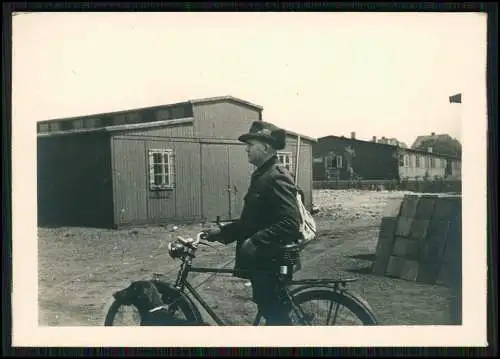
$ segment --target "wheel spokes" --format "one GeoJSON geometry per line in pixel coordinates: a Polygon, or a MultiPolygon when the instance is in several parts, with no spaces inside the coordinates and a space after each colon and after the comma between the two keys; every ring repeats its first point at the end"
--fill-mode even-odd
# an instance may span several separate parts
{"type": "Polygon", "coordinates": [[[326,299],[316,299],[305,302],[300,305],[300,311],[304,320],[304,325],[362,325],[361,320],[357,318],[357,316],[346,307],[340,303],[326,299]]]}

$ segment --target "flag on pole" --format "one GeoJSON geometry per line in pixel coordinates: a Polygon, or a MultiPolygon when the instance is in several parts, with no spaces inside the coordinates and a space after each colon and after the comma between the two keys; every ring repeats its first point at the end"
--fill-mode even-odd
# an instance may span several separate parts
{"type": "Polygon", "coordinates": [[[461,102],[462,94],[460,93],[454,95],[449,97],[449,102],[452,103],[461,103],[462,101],[461,102]]]}

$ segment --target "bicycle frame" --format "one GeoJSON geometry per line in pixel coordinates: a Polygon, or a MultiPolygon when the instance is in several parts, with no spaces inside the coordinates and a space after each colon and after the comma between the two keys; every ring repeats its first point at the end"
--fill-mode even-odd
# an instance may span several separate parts
{"type": "MultiPolygon", "coordinates": [[[[225,326],[227,325],[214,311],[187,279],[190,272],[197,273],[217,273],[234,274],[235,270],[231,269],[227,269],[200,267],[196,267],[192,266],[192,258],[185,258],[183,261],[174,285],[177,290],[184,291],[184,287],[205,310],[214,321],[220,326],[225,326]]],[[[285,287],[285,292],[291,303],[293,309],[301,321],[305,320],[304,314],[300,307],[296,306],[292,299],[292,295],[303,290],[313,287],[325,286],[336,291],[345,291],[340,287],[345,287],[348,282],[352,281],[352,279],[339,280],[319,279],[305,279],[301,280],[281,279],[282,283],[285,287]],[[299,287],[291,291],[286,287],[298,284],[299,287]]],[[[261,316],[258,311],[252,325],[256,326],[259,323],[261,316]]]]}
{"type": "MultiPolygon", "coordinates": [[[[199,242],[203,233],[202,232],[197,235],[197,239],[193,242],[178,236],[178,240],[181,246],[169,244],[169,253],[172,258],[181,258],[181,263],[173,288],[188,300],[197,312],[199,320],[201,320],[201,314],[193,300],[189,298],[189,293],[203,307],[208,314],[218,325],[223,326],[227,325],[212,309],[209,305],[189,282],[187,278],[190,272],[199,273],[219,273],[234,274],[236,270],[232,269],[197,267],[193,266],[192,261],[196,257],[195,253],[199,242]]],[[[283,287],[285,296],[282,299],[290,304],[293,311],[298,317],[300,324],[310,325],[307,317],[300,307],[295,303],[294,296],[301,292],[313,288],[326,287],[330,290],[346,295],[356,302],[364,305],[363,300],[353,295],[349,294],[345,288],[348,282],[357,280],[353,278],[335,279],[309,279],[293,280],[292,277],[287,275],[287,266],[293,273],[292,263],[286,261],[286,258],[284,263],[290,263],[285,265],[280,265],[278,278],[279,285],[283,287]],[[292,290],[288,287],[299,286],[292,290]]],[[[252,325],[257,325],[262,317],[259,311],[252,325]]],[[[160,274],[154,274],[154,279],[159,281],[160,274]]]]}
{"type": "MultiPolygon", "coordinates": [[[[213,310],[210,306],[202,297],[198,292],[190,283],[187,279],[189,273],[220,273],[233,274],[236,272],[232,269],[207,268],[205,267],[196,267],[192,266],[192,258],[187,257],[183,259],[183,260],[175,282],[174,286],[177,290],[184,291],[184,288],[186,288],[188,293],[192,295],[196,300],[206,311],[209,315],[219,326],[223,326],[227,325],[213,310]]],[[[260,318],[259,313],[257,315],[254,321],[254,325],[256,325],[258,319],[260,318]]]]}
{"type": "Polygon", "coordinates": [[[186,289],[197,301],[206,311],[209,315],[218,325],[223,326],[227,325],[213,310],[209,305],[202,297],[198,292],[190,283],[187,279],[187,275],[191,272],[198,273],[227,273],[231,274],[234,273],[234,270],[228,269],[205,268],[199,267],[193,267],[189,266],[188,268],[182,268],[179,274],[180,274],[177,280],[176,279],[175,287],[180,290],[186,289]],[[183,278],[181,283],[179,281],[179,277],[183,278]],[[181,273],[185,270],[185,274],[181,273]]]}
{"type": "MultiPolygon", "coordinates": [[[[197,240],[178,237],[176,242],[168,243],[168,251],[171,258],[182,260],[180,265],[175,282],[161,280],[163,273],[153,273],[152,280],[166,302],[150,309],[143,307],[152,305],[144,302],[144,296],[140,299],[137,292],[146,289],[142,287],[145,283],[138,283],[136,287],[131,286],[121,291],[114,294],[115,299],[105,318],[105,326],[113,325],[114,317],[121,305],[135,305],[138,309],[142,308],[145,315],[141,317],[146,325],[171,324],[169,325],[205,324],[199,306],[203,307],[210,317],[220,326],[231,325],[220,318],[187,279],[190,272],[199,273],[223,273],[230,274],[241,273],[242,270],[200,267],[191,266],[196,254],[198,244],[202,238],[203,232],[197,235],[197,240]],[[186,315],[186,320],[177,321],[172,317],[163,317],[163,315],[174,315],[178,308],[186,315]],[[166,310],[161,316],[149,322],[149,314],[161,310],[166,310]],[[180,307],[173,303],[180,302],[180,307]],[[125,299],[122,303],[119,298],[125,299]]],[[[334,302],[349,308],[356,318],[361,320],[364,325],[376,325],[377,321],[372,309],[365,299],[354,293],[350,293],[346,287],[348,282],[357,281],[355,277],[341,278],[305,279],[293,280],[291,275],[301,268],[300,262],[296,262],[297,244],[285,246],[283,255],[275,259],[277,280],[280,287],[280,298],[293,312],[298,318],[298,325],[312,325],[313,315],[304,313],[301,304],[317,299],[324,299],[330,302],[327,323],[328,324],[334,302]]],[[[253,325],[258,325],[262,316],[258,310],[253,325]]],[[[335,318],[339,307],[335,306],[335,318]]],[[[143,292],[147,297],[152,293],[143,292]]],[[[249,270],[250,274],[258,270],[249,270]]]]}

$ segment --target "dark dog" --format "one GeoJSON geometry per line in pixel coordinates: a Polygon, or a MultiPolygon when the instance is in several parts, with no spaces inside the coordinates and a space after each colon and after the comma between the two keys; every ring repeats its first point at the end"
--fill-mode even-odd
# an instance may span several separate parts
{"type": "Polygon", "coordinates": [[[164,303],[162,297],[153,281],[135,281],[128,287],[115,293],[114,297],[119,301],[125,305],[133,305],[138,309],[141,319],[140,326],[182,326],[209,325],[205,323],[194,323],[184,319],[175,318],[172,314],[168,312],[164,303]]]}

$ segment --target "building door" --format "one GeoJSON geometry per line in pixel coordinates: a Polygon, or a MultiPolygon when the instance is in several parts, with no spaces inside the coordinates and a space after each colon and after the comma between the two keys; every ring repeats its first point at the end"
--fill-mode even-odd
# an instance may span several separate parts
{"type": "Polygon", "coordinates": [[[229,161],[230,195],[230,213],[231,219],[236,219],[240,216],[244,203],[244,198],[250,184],[251,175],[254,169],[253,165],[248,162],[248,158],[245,150],[245,146],[239,145],[232,145],[228,147],[229,155],[229,161]]]}
{"type": "Polygon", "coordinates": [[[233,220],[239,218],[244,204],[244,197],[248,189],[253,168],[248,162],[245,147],[241,145],[226,144],[204,143],[202,147],[202,215],[205,220],[210,221],[215,221],[218,217],[222,220],[233,220]]]}
{"type": "Polygon", "coordinates": [[[215,144],[209,143],[207,144],[202,144],[202,156],[201,160],[202,172],[201,194],[202,198],[202,215],[205,220],[210,222],[215,221],[219,216],[221,220],[230,220],[230,202],[229,179],[229,173],[228,169],[229,165],[228,150],[228,146],[224,144],[215,144]]]}

